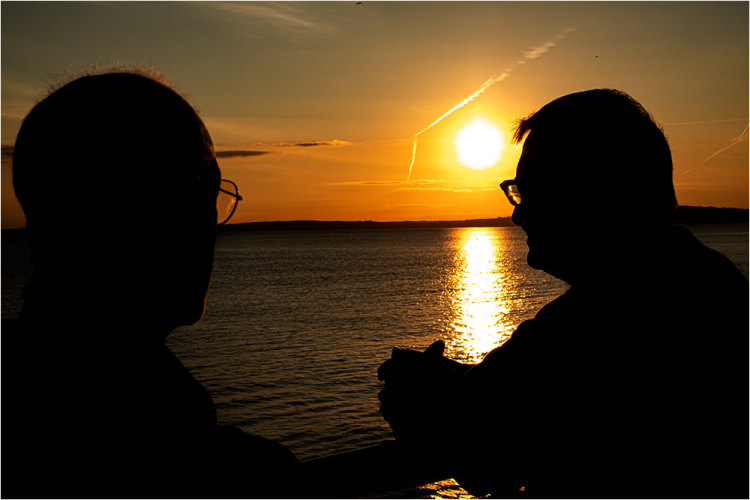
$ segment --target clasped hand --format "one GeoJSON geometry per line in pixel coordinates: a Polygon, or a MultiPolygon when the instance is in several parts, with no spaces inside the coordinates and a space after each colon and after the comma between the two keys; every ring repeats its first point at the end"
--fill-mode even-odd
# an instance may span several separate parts
{"type": "Polygon", "coordinates": [[[385,382],[385,388],[379,392],[380,412],[391,427],[397,440],[401,442],[423,446],[433,443],[443,430],[450,425],[450,411],[455,405],[455,390],[458,380],[473,365],[465,365],[442,356],[446,345],[439,339],[422,352],[394,347],[391,358],[385,361],[378,369],[378,379],[385,382]]]}

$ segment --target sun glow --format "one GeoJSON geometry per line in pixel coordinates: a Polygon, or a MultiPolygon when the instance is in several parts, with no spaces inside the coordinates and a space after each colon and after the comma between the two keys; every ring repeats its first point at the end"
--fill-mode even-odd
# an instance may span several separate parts
{"type": "Polygon", "coordinates": [[[455,141],[457,159],[461,164],[474,169],[485,169],[495,164],[501,159],[505,146],[505,141],[499,129],[491,123],[482,119],[476,119],[458,132],[455,141]]]}

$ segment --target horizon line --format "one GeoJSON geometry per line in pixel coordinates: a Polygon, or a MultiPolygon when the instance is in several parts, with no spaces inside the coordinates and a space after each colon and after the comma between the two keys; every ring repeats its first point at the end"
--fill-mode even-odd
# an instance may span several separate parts
{"type": "MultiPolygon", "coordinates": [[[[507,216],[485,217],[480,217],[461,219],[413,219],[395,220],[351,219],[347,220],[341,219],[298,219],[253,221],[230,223],[222,225],[225,227],[253,224],[273,224],[296,223],[360,223],[395,224],[418,223],[463,223],[475,221],[491,221],[505,219],[510,220],[512,215],[507,216]]],[[[677,209],[683,208],[712,210],[736,210],[748,212],[748,216],[750,216],[750,208],[732,207],[724,207],[689,205],[679,205],[677,209]]],[[[26,230],[26,227],[12,227],[8,228],[0,228],[1,231],[11,231],[26,230]]],[[[511,223],[513,227],[521,227],[516,225],[511,223]]]]}

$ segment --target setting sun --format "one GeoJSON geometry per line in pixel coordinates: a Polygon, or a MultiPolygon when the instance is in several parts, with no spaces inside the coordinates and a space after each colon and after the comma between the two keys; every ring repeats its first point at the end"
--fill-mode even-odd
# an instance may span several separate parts
{"type": "Polygon", "coordinates": [[[486,169],[499,161],[505,148],[504,139],[499,129],[491,123],[482,119],[476,119],[458,132],[455,142],[457,158],[460,163],[470,168],[477,169],[486,169]]]}

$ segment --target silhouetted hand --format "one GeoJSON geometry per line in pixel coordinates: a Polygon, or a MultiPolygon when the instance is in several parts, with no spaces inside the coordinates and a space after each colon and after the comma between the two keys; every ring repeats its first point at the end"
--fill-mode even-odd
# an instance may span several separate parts
{"type": "Polygon", "coordinates": [[[439,339],[422,352],[394,347],[391,358],[385,361],[378,369],[378,379],[385,382],[385,388],[378,394],[381,402],[379,411],[390,425],[397,440],[423,447],[435,442],[438,435],[449,424],[450,412],[446,410],[453,404],[452,391],[460,377],[474,365],[465,365],[443,357],[445,343],[439,339]]]}

